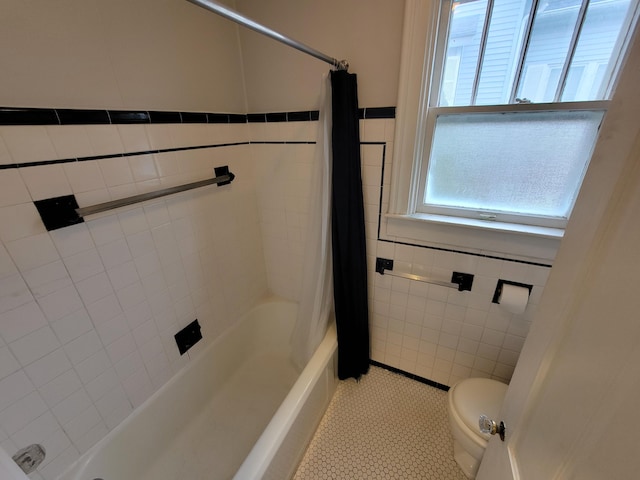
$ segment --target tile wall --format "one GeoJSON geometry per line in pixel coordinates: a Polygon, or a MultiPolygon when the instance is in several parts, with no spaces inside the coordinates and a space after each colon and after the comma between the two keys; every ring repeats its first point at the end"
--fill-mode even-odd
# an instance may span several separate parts
{"type": "Polygon", "coordinates": [[[42,443],[47,453],[44,463],[30,478],[51,480],[127,416],[255,301],[268,293],[260,226],[263,215],[259,212],[248,126],[244,124],[219,124],[26,125],[0,127],[0,299],[0,444],[10,455],[30,443],[42,443]],[[214,167],[227,165],[237,177],[231,185],[207,187],[94,216],[77,225],[47,232],[32,201],[74,193],[81,206],[211,177],[214,167]],[[203,341],[181,357],[172,336],[196,317],[202,326],[203,341]],[[52,160],[85,157],[85,161],[56,163],[52,160]],[[182,150],[181,148],[206,145],[213,147],[182,150]]]}
{"type": "MultiPolygon", "coordinates": [[[[317,122],[295,113],[289,121],[280,114],[252,116],[246,124],[211,124],[29,125],[0,127],[0,305],[0,444],[10,455],[28,443],[42,443],[48,451],[45,463],[30,478],[51,480],[136,408],[235,318],[262,296],[272,293],[295,300],[300,294],[310,175],[317,122]],[[208,187],[96,216],[81,224],[47,233],[32,201],[74,193],[81,206],[210,177],[214,166],[228,165],[237,179],[227,187],[208,187]],[[178,353],[172,335],[196,317],[202,325],[204,341],[182,358],[178,353]],[[81,162],[48,162],[77,157],[95,157],[81,162]]],[[[378,232],[388,199],[395,122],[392,109],[372,109],[361,123],[370,316],[373,360],[446,385],[467,376],[487,376],[509,381],[550,269],[544,266],[382,240],[378,232]],[[446,278],[454,270],[475,274],[472,292],[465,292],[375,273],[376,256],[395,259],[396,268],[446,278]],[[498,278],[535,285],[524,315],[509,315],[491,302],[498,278]]]]}

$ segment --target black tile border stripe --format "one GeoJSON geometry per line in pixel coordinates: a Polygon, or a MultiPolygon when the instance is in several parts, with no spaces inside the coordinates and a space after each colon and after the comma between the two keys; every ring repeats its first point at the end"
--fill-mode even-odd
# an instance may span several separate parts
{"type": "MultiPolygon", "coordinates": [[[[244,123],[317,121],[319,117],[319,110],[284,112],[258,113],[239,114],[195,112],[157,111],[145,111],[82,109],[58,109],[36,108],[0,107],[0,125],[6,126],[13,125],[85,125],[108,124],[153,124],[174,123],[181,124],[194,123],[227,124],[244,123]]],[[[396,107],[359,108],[359,119],[395,119],[396,107]]]]}
{"type": "Polygon", "coordinates": [[[407,372],[398,368],[394,367],[378,362],[374,360],[370,359],[369,363],[374,366],[381,368],[406,377],[419,382],[441,390],[447,392],[450,388],[449,386],[442,384],[420,376],[407,372]]]}

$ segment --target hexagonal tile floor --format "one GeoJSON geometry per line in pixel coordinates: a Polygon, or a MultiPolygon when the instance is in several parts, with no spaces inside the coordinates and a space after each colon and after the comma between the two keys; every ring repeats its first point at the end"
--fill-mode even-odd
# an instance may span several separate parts
{"type": "Polygon", "coordinates": [[[402,479],[467,480],[453,459],[453,449],[446,408],[446,392],[373,365],[369,372],[358,382],[350,380],[340,382],[333,398],[294,476],[294,480],[356,479],[379,480],[402,479]]]}

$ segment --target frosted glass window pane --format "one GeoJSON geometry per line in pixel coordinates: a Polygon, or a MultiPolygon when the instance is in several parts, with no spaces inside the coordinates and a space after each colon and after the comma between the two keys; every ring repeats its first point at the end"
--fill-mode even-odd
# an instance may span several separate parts
{"type": "Polygon", "coordinates": [[[569,52],[569,48],[576,25],[581,4],[581,0],[549,0],[540,3],[536,14],[517,92],[517,97],[527,99],[535,103],[553,102],[562,69],[569,52]]]}
{"type": "Polygon", "coordinates": [[[439,106],[467,105],[471,104],[471,97],[476,71],[486,13],[487,7],[487,0],[473,0],[463,3],[453,4],[449,29],[449,35],[445,54],[442,86],[440,90],[439,106]]]}
{"type": "Polygon", "coordinates": [[[566,85],[563,92],[562,101],[586,101],[604,98],[605,94],[604,90],[612,72],[612,65],[617,59],[618,51],[613,55],[616,44],[621,34],[626,20],[629,14],[630,0],[615,0],[606,2],[591,2],[588,7],[579,38],[567,77],[566,85]]]}
{"type": "Polygon", "coordinates": [[[424,201],[427,205],[518,214],[567,218],[584,175],[603,115],[603,111],[556,111],[558,112],[494,113],[442,115],[437,118],[426,184],[424,201]]]}

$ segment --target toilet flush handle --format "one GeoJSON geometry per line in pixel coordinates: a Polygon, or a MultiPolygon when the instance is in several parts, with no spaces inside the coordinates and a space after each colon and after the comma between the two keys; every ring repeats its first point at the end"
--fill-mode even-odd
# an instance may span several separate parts
{"type": "Polygon", "coordinates": [[[494,421],[490,419],[485,415],[481,415],[479,419],[479,427],[482,433],[487,433],[493,435],[497,433],[502,441],[506,440],[505,439],[505,427],[504,422],[500,421],[499,425],[494,421]]]}

